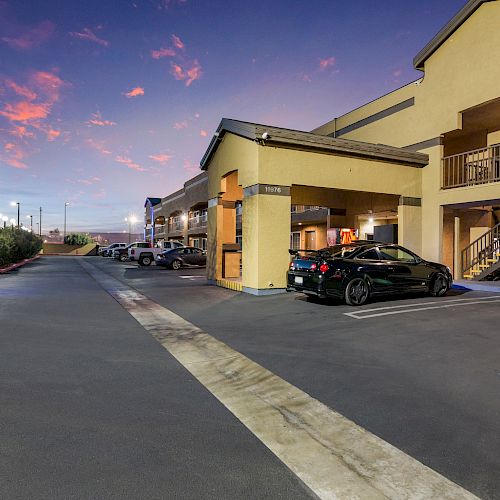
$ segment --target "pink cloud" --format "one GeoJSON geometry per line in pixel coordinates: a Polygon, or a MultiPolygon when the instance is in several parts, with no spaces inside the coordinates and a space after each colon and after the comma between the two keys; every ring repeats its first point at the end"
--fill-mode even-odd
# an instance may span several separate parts
{"type": "Polygon", "coordinates": [[[183,120],[185,121],[176,122],[174,123],[173,128],[177,130],[179,130],[184,129],[188,127],[188,125],[187,121],[183,120]]]}
{"type": "Polygon", "coordinates": [[[27,50],[38,47],[49,39],[55,31],[55,25],[50,21],[43,21],[33,28],[16,28],[16,36],[12,37],[2,37],[1,40],[8,44],[12,48],[20,50],[27,50]]]}
{"type": "Polygon", "coordinates": [[[82,32],[70,32],[69,34],[74,37],[79,39],[93,42],[105,47],[108,47],[110,44],[110,42],[99,37],[89,28],[84,28],[82,32]]]}
{"type": "Polygon", "coordinates": [[[48,72],[40,71],[34,73],[31,78],[32,83],[40,92],[44,93],[48,101],[52,104],[59,100],[60,92],[61,87],[67,83],[62,80],[55,74],[48,72]]]}
{"type": "Polygon", "coordinates": [[[102,119],[101,113],[98,111],[92,115],[92,117],[87,123],[91,125],[101,126],[115,126],[116,122],[111,121],[102,119]]]}
{"type": "Polygon", "coordinates": [[[202,75],[202,70],[201,66],[195,58],[186,68],[186,64],[184,67],[177,63],[172,63],[171,68],[171,73],[176,80],[184,81],[186,86],[189,87],[193,81],[200,79],[202,75]]]}
{"type": "Polygon", "coordinates": [[[106,148],[105,143],[102,141],[97,141],[91,138],[90,138],[85,141],[88,146],[96,150],[102,154],[107,156],[108,155],[112,154],[112,152],[106,148]]]}
{"type": "Polygon", "coordinates": [[[27,99],[31,101],[35,100],[37,98],[37,94],[35,92],[28,88],[24,86],[19,85],[15,82],[7,79],[5,82],[6,87],[10,88],[12,90],[18,95],[27,99]]]}
{"type": "Polygon", "coordinates": [[[396,78],[399,78],[402,74],[403,73],[402,69],[398,69],[393,72],[393,76],[396,78]]]}
{"type": "Polygon", "coordinates": [[[179,37],[174,34],[172,36],[172,41],[174,46],[179,49],[182,50],[185,48],[185,45],[179,37]]]}
{"type": "Polygon", "coordinates": [[[98,177],[94,176],[86,179],[79,179],[75,182],[85,185],[92,185],[96,183],[101,182],[101,179],[98,177]]]}
{"type": "Polygon", "coordinates": [[[320,70],[323,71],[325,70],[329,67],[334,65],[336,61],[336,58],[333,56],[330,57],[325,59],[320,59],[319,64],[320,70]]]}
{"type": "Polygon", "coordinates": [[[129,98],[130,98],[138,96],[142,96],[145,94],[144,89],[145,88],[140,87],[136,87],[132,89],[128,92],[122,94],[129,98]]]}
{"type": "Polygon", "coordinates": [[[7,153],[6,156],[1,156],[0,158],[3,162],[12,167],[20,169],[26,169],[27,165],[23,161],[26,156],[26,154],[21,147],[22,146],[12,143],[8,143],[4,145],[4,149],[7,153]]]}
{"type": "Polygon", "coordinates": [[[207,137],[208,135],[207,131],[203,130],[200,131],[200,136],[203,137],[207,137]]]}
{"type": "Polygon", "coordinates": [[[53,141],[61,135],[61,131],[49,128],[47,131],[47,137],[48,141],[52,142],[53,141]]]}
{"type": "Polygon", "coordinates": [[[161,49],[151,51],[151,57],[154,59],[159,59],[165,57],[173,57],[177,54],[176,53],[173,49],[169,48],[159,48],[161,49]]]}
{"type": "Polygon", "coordinates": [[[134,162],[130,158],[123,156],[119,155],[115,157],[115,161],[122,164],[125,164],[128,168],[133,169],[140,172],[146,171],[146,169],[142,167],[138,164],[134,162]]]}
{"type": "Polygon", "coordinates": [[[32,138],[35,135],[31,132],[27,131],[27,128],[24,126],[20,126],[14,125],[12,130],[10,132],[11,135],[21,138],[28,137],[32,138]]]}
{"type": "Polygon", "coordinates": [[[12,121],[23,122],[27,122],[35,120],[44,119],[48,116],[50,109],[48,105],[43,103],[39,104],[35,104],[27,101],[22,101],[14,104],[6,103],[4,107],[4,110],[0,111],[0,115],[1,115],[12,121]]]}
{"type": "Polygon", "coordinates": [[[312,78],[307,74],[303,74],[302,76],[302,80],[305,82],[310,83],[312,82],[312,78]]]}
{"type": "Polygon", "coordinates": [[[167,163],[172,157],[171,155],[163,154],[159,154],[155,155],[150,155],[149,158],[156,162],[157,162],[163,165],[167,163]]]}

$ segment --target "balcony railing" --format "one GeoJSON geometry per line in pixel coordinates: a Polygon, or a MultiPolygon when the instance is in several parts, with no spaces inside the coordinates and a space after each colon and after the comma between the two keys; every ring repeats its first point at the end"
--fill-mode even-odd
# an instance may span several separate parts
{"type": "Polygon", "coordinates": [[[442,161],[442,189],[446,189],[486,184],[496,182],[500,182],[500,145],[494,145],[489,147],[466,152],[446,157],[442,161]]]}
{"type": "Polygon", "coordinates": [[[188,227],[189,229],[193,229],[202,227],[206,227],[207,223],[207,215],[202,215],[202,216],[190,218],[188,222],[188,227]]]}
{"type": "Polygon", "coordinates": [[[170,222],[169,225],[169,232],[175,232],[182,231],[183,229],[183,225],[182,221],[176,221],[174,222],[170,222]]]}
{"type": "Polygon", "coordinates": [[[316,211],[322,209],[326,207],[307,205],[291,205],[291,213],[301,213],[309,211],[316,211]]]}

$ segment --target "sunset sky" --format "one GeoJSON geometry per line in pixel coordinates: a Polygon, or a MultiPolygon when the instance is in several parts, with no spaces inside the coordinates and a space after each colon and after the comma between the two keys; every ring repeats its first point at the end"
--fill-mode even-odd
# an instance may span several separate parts
{"type": "Polygon", "coordinates": [[[412,66],[412,58],[464,4],[465,0],[374,1],[370,0],[277,0],[270,2],[179,0],[0,0],[0,213],[14,218],[17,214],[9,202],[20,201],[22,221],[29,226],[28,214],[38,215],[38,206],[44,207],[44,231],[63,226],[64,203],[68,200],[68,230],[95,231],[126,230],[124,218],[131,213],[142,217],[145,196],[164,196],[180,188],[185,181],[199,172],[199,162],[222,116],[307,131],[357,106],[421,76],[412,66]]]}

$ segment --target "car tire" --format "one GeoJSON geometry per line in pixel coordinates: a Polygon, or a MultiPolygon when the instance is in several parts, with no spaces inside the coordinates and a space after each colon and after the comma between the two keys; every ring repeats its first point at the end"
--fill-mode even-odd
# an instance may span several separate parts
{"type": "Polygon", "coordinates": [[[448,292],[449,288],[449,284],[448,280],[445,275],[441,273],[437,273],[433,278],[430,285],[429,290],[430,295],[434,297],[442,297],[448,292]]]}
{"type": "Polygon", "coordinates": [[[180,260],[176,259],[172,262],[171,266],[173,270],[179,270],[181,268],[182,264],[180,260]]]}
{"type": "Polygon", "coordinates": [[[150,266],[152,262],[152,258],[149,256],[144,256],[139,259],[139,265],[144,266],[150,266]]]}
{"type": "Polygon", "coordinates": [[[120,255],[119,259],[120,261],[121,262],[125,262],[127,258],[125,255],[120,255]]]}
{"type": "Polygon", "coordinates": [[[369,298],[370,294],[369,286],[367,282],[362,278],[354,278],[347,284],[345,292],[345,301],[348,305],[355,306],[360,306],[365,304],[369,298]]]}

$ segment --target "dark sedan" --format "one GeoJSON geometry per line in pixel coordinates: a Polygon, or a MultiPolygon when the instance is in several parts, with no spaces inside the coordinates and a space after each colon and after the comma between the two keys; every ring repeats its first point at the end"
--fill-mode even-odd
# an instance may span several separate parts
{"type": "Polygon", "coordinates": [[[183,247],[179,248],[176,248],[165,251],[156,257],[156,265],[165,267],[176,270],[180,269],[181,267],[200,266],[206,266],[206,253],[201,249],[194,247],[183,247]]]}
{"type": "Polygon", "coordinates": [[[345,300],[348,305],[363,305],[371,296],[412,292],[427,292],[436,297],[445,295],[453,283],[449,268],[441,264],[426,261],[407,249],[397,245],[363,241],[357,241],[350,244],[338,245],[316,251],[289,250],[293,256],[287,276],[287,291],[295,291],[323,298],[331,297],[345,300]]]}

